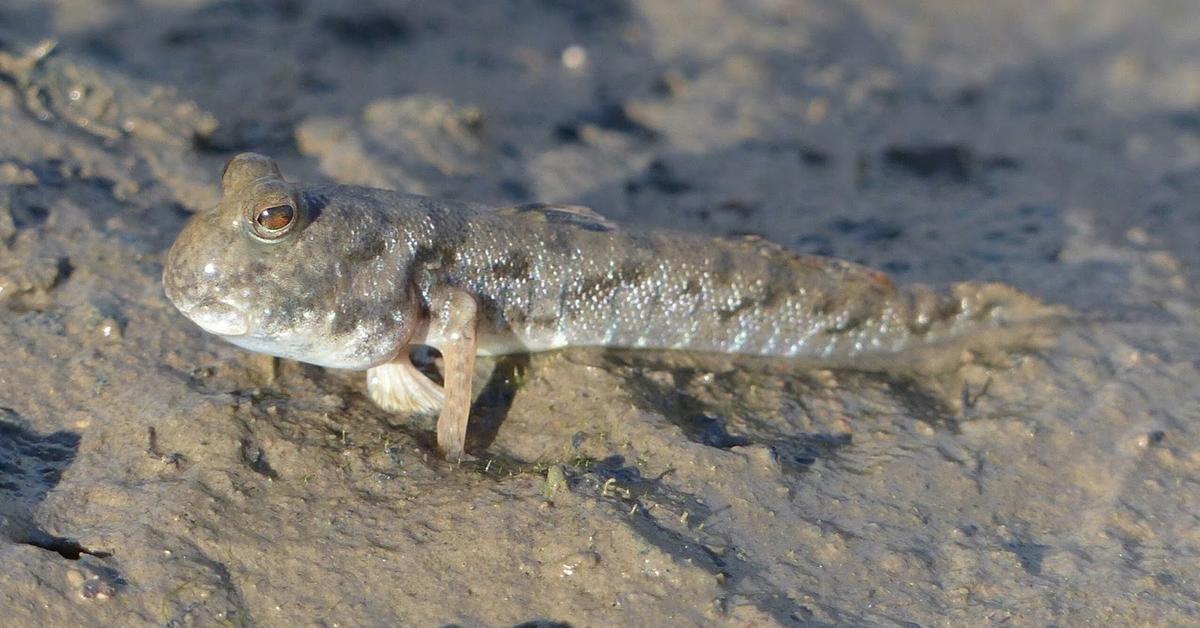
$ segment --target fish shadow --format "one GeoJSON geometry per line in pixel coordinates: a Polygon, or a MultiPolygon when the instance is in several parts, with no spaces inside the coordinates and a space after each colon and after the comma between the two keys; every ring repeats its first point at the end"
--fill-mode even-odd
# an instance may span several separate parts
{"type": "MultiPolygon", "coordinates": [[[[721,408],[700,399],[689,392],[690,384],[704,373],[704,369],[678,367],[669,369],[670,381],[648,377],[642,369],[636,368],[626,371],[625,386],[639,407],[659,414],[682,431],[683,435],[693,442],[710,447],[726,450],[744,446],[759,445],[767,447],[772,457],[784,471],[800,474],[806,471],[819,460],[836,457],[838,451],[853,444],[850,434],[803,431],[790,426],[786,420],[780,421],[755,418],[756,412],[748,412],[737,427],[733,427],[730,414],[732,408],[721,408]]],[[[611,353],[605,356],[615,364],[638,364],[639,360],[617,353],[611,353]]]]}
{"type": "Polygon", "coordinates": [[[503,423],[507,418],[518,390],[523,383],[530,364],[530,354],[516,354],[497,357],[491,374],[472,404],[467,435],[467,450],[478,453],[486,451],[495,440],[503,423]]]}

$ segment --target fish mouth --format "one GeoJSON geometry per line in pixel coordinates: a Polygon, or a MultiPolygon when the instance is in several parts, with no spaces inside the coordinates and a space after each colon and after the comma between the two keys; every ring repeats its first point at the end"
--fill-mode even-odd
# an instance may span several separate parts
{"type": "Polygon", "coordinates": [[[187,309],[180,308],[186,316],[207,332],[222,336],[233,337],[246,335],[249,331],[249,320],[242,311],[229,303],[212,300],[207,300],[187,309]]]}

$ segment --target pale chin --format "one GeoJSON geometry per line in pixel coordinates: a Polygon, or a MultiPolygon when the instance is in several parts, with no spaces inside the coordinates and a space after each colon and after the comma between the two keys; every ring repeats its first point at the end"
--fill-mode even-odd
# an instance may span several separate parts
{"type": "Polygon", "coordinates": [[[372,361],[347,351],[322,349],[314,346],[294,347],[286,343],[243,334],[230,336],[222,335],[224,340],[245,350],[298,361],[328,368],[355,370],[364,370],[378,365],[379,360],[372,361]]]}
{"type": "Polygon", "coordinates": [[[245,317],[231,308],[225,307],[212,308],[207,307],[188,312],[188,317],[205,331],[217,335],[225,337],[236,337],[246,335],[249,331],[249,326],[245,317]]]}

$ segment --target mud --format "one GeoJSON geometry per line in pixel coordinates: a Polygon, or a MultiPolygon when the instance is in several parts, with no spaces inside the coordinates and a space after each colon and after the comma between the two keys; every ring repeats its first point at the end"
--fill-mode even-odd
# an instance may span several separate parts
{"type": "Polygon", "coordinates": [[[1200,325],[1200,114],[1199,9],[1188,2],[853,2],[416,2],[13,0],[0,7],[0,546],[6,568],[0,591],[6,625],[693,625],[1191,625],[1200,615],[1196,513],[1200,508],[1200,325]],[[188,323],[161,295],[162,257],[188,214],[214,201],[220,165],[238,150],[268,152],[296,179],[354,182],[487,202],[555,201],[586,204],[617,220],[720,234],[760,233],[801,252],[831,254],[886,269],[903,282],[1003,281],[1077,313],[1049,348],[965,368],[956,404],[909,378],[741,359],[587,350],[480,362],[470,448],[481,460],[455,467],[434,457],[429,421],[388,415],[368,402],[361,375],[271,360],[224,345],[188,323]]]}

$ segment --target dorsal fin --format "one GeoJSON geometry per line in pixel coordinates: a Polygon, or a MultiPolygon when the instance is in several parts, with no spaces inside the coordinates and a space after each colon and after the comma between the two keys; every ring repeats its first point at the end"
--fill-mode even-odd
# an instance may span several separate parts
{"type": "Polygon", "coordinates": [[[716,236],[714,239],[735,248],[752,251],[756,251],[763,255],[782,254],[794,254],[796,253],[773,241],[767,239],[757,234],[738,234],[734,235],[716,236]]]}
{"type": "Polygon", "coordinates": [[[544,222],[565,224],[592,231],[613,231],[618,228],[616,224],[586,206],[555,203],[529,203],[520,205],[501,208],[495,211],[515,218],[539,220],[544,222]]]}

